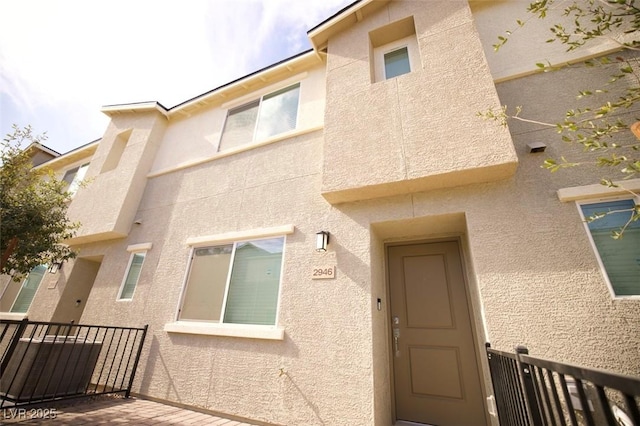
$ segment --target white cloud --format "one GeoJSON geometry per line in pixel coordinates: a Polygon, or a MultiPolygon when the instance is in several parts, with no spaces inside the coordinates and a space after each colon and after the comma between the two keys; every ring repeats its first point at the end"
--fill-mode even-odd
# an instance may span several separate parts
{"type": "Polygon", "coordinates": [[[56,150],[66,151],[101,136],[107,121],[98,110],[104,105],[156,100],[170,107],[300,51],[308,46],[306,31],[349,3],[345,0],[191,0],[187,2],[168,0],[112,0],[100,3],[83,0],[20,0],[0,3],[0,93],[3,108],[0,129],[4,135],[11,129],[7,117],[21,117],[28,121],[19,125],[34,124],[68,130],[50,131],[49,145],[56,150]],[[67,126],[59,120],[70,120],[67,126]],[[18,111],[3,111],[14,108],[18,111]]]}

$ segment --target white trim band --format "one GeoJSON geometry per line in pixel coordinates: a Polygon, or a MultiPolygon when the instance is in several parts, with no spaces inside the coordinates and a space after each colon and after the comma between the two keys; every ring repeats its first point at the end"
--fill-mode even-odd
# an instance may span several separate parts
{"type": "Polygon", "coordinates": [[[133,252],[146,251],[150,250],[152,247],[152,243],[141,243],[139,244],[129,245],[126,250],[129,252],[133,252]]]}
{"type": "Polygon", "coordinates": [[[557,194],[560,201],[564,202],[589,199],[603,197],[607,197],[623,195],[631,195],[629,191],[636,192],[640,191],[640,179],[631,179],[629,180],[613,182],[621,187],[615,188],[611,188],[601,184],[596,184],[574,187],[562,188],[557,191],[557,194]]]}

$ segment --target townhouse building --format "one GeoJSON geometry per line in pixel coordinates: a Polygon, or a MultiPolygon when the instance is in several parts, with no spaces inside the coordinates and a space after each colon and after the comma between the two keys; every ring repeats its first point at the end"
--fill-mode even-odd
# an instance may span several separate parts
{"type": "MultiPolygon", "coordinates": [[[[150,327],[133,390],[142,396],[193,406],[270,425],[390,425],[403,420],[428,424],[498,424],[489,413],[492,391],[484,350],[485,341],[504,351],[525,343],[535,355],[636,375],[640,372],[640,268],[637,264],[640,230],[635,224],[620,242],[607,236],[623,219],[615,215],[593,227],[582,220],[596,210],[624,208],[638,201],[628,191],[600,186],[601,170],[587,166],[553,174],[539,167],[547,155],[587,157],[579,149],[560,142],[555,129],[536,123],[513,121],[508,128],[477,117],[478,111],[522,104],[537,121],[553,121],[576,102],[575,93],[608,77],[610,69],[570,68],[551,73],[535,73],[539,55],[556,64],[601,55],[619,48],[608,42],[567,54],[562,46],[536,47],[536,37],[513,37],[496,56],[491,46],[507,24],[524,15],[522,2],[359,0],[307,32],[313,48],[168,109],[158,102],[104,106],[111,121],[100,140],[46,162],[74,187],[68,215],[83,224],[71,244],[79,256],[50,274],[44,266],[21,284],[3,280],[2,318],[150,327]]],[[[530,22],[528,30],[541,35],[549,23],[530,22]]],[[[625,189],[640,190],[640,179],[625,181],[625,189]]]]}

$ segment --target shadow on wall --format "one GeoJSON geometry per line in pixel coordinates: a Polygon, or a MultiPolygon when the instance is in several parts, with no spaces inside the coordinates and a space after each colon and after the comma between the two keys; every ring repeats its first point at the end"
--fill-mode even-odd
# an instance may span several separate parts
{"type": "Polygon", "coordinates": [[[155,370],[158,365],[162,367],[164,376],[168,378],[168,385],[165,393],[163,397],[168,400],[170,399],[173,394],[176,401],[182,403],[177,389],[174,384],[168,368],[162,357],[159,344],[156,336],[153,336],[149,349],[149,353],[144,366],[144,372],[139,392],[144,395],[149,393],[150,386],[153,381],[154,375],[156,378],[160,375],[155,374],[155,370]]]}
{"type": "Polygon", "coordinates": [[[318,421],[318,423],[316,424],[325,425],[325,423],[320,416],[320,412],[317,406],[307,397],[303,391],[298,385],[292,376],[283,368],[281,368],[279,375],[281,378],[284,376],[283,380],[285,380],[283,390],[285,394],[292,395],[291,390],[295,389],[305,403],[311,410],[318,421]]]}

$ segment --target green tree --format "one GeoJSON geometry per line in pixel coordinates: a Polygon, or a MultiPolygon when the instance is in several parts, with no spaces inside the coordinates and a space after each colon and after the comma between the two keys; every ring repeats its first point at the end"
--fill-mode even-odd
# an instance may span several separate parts
{"type": "MultiPolygon", "coordinates": [[[[629,123],[629,113],[640,98],[640,58],[634,53],[640,50],[640,5],[636,5],[636,0],[582,0],[569,2],[562,12],[570,24],[553,23],[550,29],[551,36],[546,43],[563,43],[569,51],[574,51],[592,43],[605,39],[616,42],[620,48],[619,53],[588,60],[578,64],[555,64],[540,62],[536,64],[540,72],[551,72],[567,67],[613,67],[614,71],[605,87],[585,89],[576,94],[578,99],[598,96],[599,101],[594,107],[570,109],[554,123],[541,122],[524,115],[522,106],[517,106],[513,111],[505,107],[479,113],[482,117],[496,120],[505,126],[509,120],[526,121],[555,128],[564,142],[581,146],[593,155],[589,161],[571,161],[563,157],[546,159],[542,166],[552,172],[589,163],[604,168],[601,184],[611,187],[624,187],[624,180],[640,176],[640,118],[633,116],[629,123]]],[[[549,10],[562,2],[554,0],[537,0],[528,4],[529,19],[516,20],[516,26],[499,37],[493,47],[497,51],[532,18],[547,19],[549,10]]],[[[613,238],[619,238],[630,223],[640,220],[640,205],[630,211],[629,221],[622,229],[613,233],[613,238]]],[[[603,216],[598,213],[587,220],[595,220],[603,216]]]]}
{"type": "Polygon", "coordinates": [[[16,279],[20,279],[38,265],[64,261],[75,257],[75,252],[61,242],[73,236],[79,224],[71,222],[66,215],[70,197],[66,189],[66,183],[57,179],[52,171],[44,167],[34,168],[28,150],[20,148],[27,143],[39,143],[46,139],[46,135],[35,135],[30,126],[23,128],[13,125],[13,133],[7,135],[2,143],[0,173],[0,250],[1,256],[0,273],[12,275],[16,279]]]}

